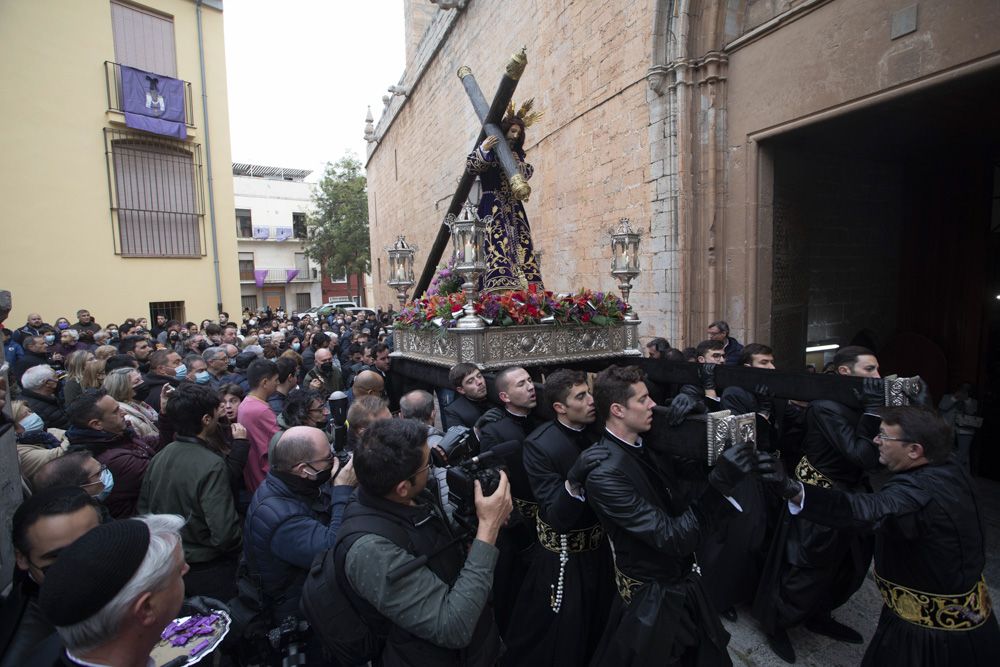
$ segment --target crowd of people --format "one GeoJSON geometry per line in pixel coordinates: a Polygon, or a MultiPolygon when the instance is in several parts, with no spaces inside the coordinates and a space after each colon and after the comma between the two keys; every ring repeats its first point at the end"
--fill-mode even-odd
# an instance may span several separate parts
{"type": "Polygon", "coordinates": [[[429,387],[393,371],[391,315],[333,313],[316,319],[266,311],[187,324],[161,315],[101,327],[85,309],[73,325],[64,317],[51,326],[33,312],[21,328],[3,330],[7,365],[0,396],[8,396],[25,498],[11,525],[18,572],[3,605],[0,666],[39,664],[146,666],[162,629],[186,609],[222,609],[234,620],[230,636],[217,650],[217,664],[536,665],[730,665],[725,620],[752,613],[777,656],[793,664],[797,656],[787,630],[797,626],[840,641],[863,643],[862,634],[831,615],[859,589],[872,564],[885,604],[863,662],[868,665],[1000,664],[1000,634],[983,578],[985,543],[971,476],[955,457],[955,433],[920,393],[907,408],[885,408],[877,356],[865,347],[845,346],[832,359],[832,373],[864,378],[854,403],[818,399],[807,403],[774,396],[767,387],[716,386],[717,364],[775,369],[774,351],[762,343],[739,344],[724,321],[709,324],[706,341],[680,351],[660,337],[648,342],[649,358],[698,363],[699,384],[654,386],[638,366],[610,366],[594,376],[564,368],[539,376],[514,365],[487,378],[474,363],[451,367],[446,387],[429,387]],[[757,415],[757,443],[729,446],[711,467],[654,444],[682,434],[684,422],[723,409],[757,415]],[[666,406],[664,432],[646,442],[658,400],[666,406]]]}

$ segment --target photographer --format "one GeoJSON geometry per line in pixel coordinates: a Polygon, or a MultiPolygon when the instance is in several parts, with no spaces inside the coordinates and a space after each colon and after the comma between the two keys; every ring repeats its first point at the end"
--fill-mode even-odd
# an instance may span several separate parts
{"type": "Polygon", "coordinates": [[[500,528],[510,513],[512,505],[506,474],[501,473],[498,489],[484,498],[479,481],[475,483],[475,503],[478,520],[477,533],[467,554],[425,489],[429,475],[430,457],[426,426],[412,420],[387,420],[374,422],[366,431],[354,459],[360,490],[345,512],[336,551],[336,565],[350,586],[345,592],[369,627],[387,626],[387,638],[380,657],[382,665],[494,665],[502,648],[491,609],[487,603],[498,553],[494,545],[500,528]],[[413,551],[398,546],[385,532],[403,532],[413,551]],[[426,557],[426,564],[401,574],[399,568],[412,564],[416,556],[426,557]]]}

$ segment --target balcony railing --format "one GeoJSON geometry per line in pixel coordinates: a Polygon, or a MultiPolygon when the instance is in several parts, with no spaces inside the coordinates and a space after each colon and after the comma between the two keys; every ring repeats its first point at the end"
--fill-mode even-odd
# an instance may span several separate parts
{"type": "MultiPolygon", "coordinates": [[[[124,113],[121,80],[121,65],[110,61],[105,61],[107,101],[109,110],[124,113]]],[[[196,128],[192,121],[194,117],[192,90],[191,82],[182,80],[184,91],[185,124],[190,128],[196,128]]]]}
{"type": "MultiPolygon", "coordinates": [[[[266,271],[264,278],[264,284],[284,284],[288,283],[288,269],[284,268],[272,268],[268,269],[256,269],[253,271],[266,271]]],[[[299,272],[290,282],[294,283],[309,282],[314,282],[320,279],[312,277],[312,269],[300,269],[299,272]]],[[[242,283],[254,283],[256,279],[255,273],[242,270],[240,272],[240,279],[242,283]]]]}

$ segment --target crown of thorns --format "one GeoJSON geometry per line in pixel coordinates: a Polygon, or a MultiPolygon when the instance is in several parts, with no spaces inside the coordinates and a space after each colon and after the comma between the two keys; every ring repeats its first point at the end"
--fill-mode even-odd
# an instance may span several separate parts
{"type": "Polygon", "coordinates": [[[504,121],[511,121],[516,118],[521,122],[525,128],[529,127],[543,116],[544,112],[532,110],[534,105],[534,97],[522,103],[520,107],[515,112],[515,104],[513,100],[509,102],[506,115],[504,121]]]}

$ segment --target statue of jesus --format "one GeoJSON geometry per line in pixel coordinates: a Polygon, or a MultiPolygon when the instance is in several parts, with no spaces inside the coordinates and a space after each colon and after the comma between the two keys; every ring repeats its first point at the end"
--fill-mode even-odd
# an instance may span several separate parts
{"type": "MultiPolygon", "coordinates": [[[[514,196],[510,183],[501,168],[494,150],[498,140],[495,136],[488,136],[467,158],[468,170],[479,175],[483,187],[477,213],[482,218],[492,217],[486,228],[485,243],[486,269],[482,281],[482,292],[525,290],[533,284],[542,290],[542,280],[533,247],[528,219],[522,202],[514,196]]],[[[537,112],[531,113],[532,101],[528,100],[516,113],[512,102],[501,124],[501,128],[516,159],[520,176],[529,180],[533,174],[533,167],[525,161],[524,145],[526,128],[542,115],[537,112]]]]}

